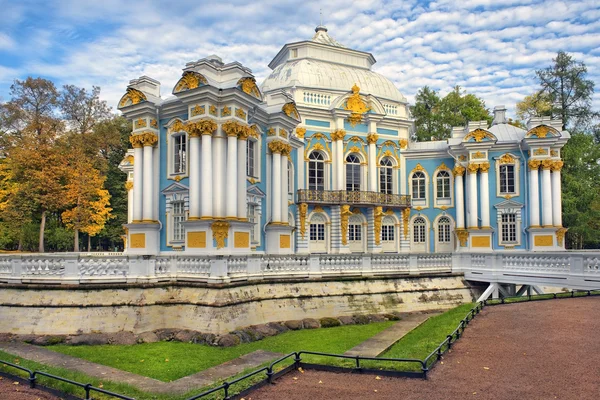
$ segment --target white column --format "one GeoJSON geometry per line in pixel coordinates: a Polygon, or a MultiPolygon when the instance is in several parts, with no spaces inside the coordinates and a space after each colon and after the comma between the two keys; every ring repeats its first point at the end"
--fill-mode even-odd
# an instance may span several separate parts
{"type": "Polygon", "coordinates": [[[226,186],[225,163],[226,159],[225,148],[225,138],[217,136],[214,136],[212,145],[213,175],[212,187],[213,205],[213,217],[225,217],[225,201],[223,197],[223,190],[226,186]]]}
{"type": "MultiPolygon", "coordinates": [[[[332,151],[331,170],[332,177],[331,178],[331,190],[337,190],[339,186],[338,179],[338,167],[337,162],[338,156],[337,158],[338,149],[337,145],[338,141],[332,139],[332,151]]],[[[325,186],[326,190],[328,186],[326,182],[325,186]]],[[[327,174],[324,178],[327,179],[327,174]]]]}
{"type": "Polygon", "coordinates": [[[154,196],[154,189],[153,180],[154,176],[153,169],[153,144],[145,144],[143,150],[143,201],[142,221],[147,222],[154,222],[154,217],[153,212],[154,206],[153,202],[154,196]]]}
{"type": "Polygon", "coordinates": [[[539,180],[538,170],[540,163],[538,160],[530,160],[528,164],[530,171],[529,183],[530,191],[530,197],[529,201],[530,207],[530,227],[540,227],[539,210],[539,205],[540,201],[539,196],[539,180]]]}
{"type": "Polygon", "coordinates": [[[552,170],[552,196],[553,218],[553,223],[555,227],[562,227],[562,210],[561,187],[561,175],[562,161],[555,161],[552,170]]]}
{"type": "Polygon", "coordinates": [[[246,179],[247,175],[246,166],[247,162],[246,158],[247,154],[247,138],[241,135],[237,143],[237,218],[245,220],[247,219],[247,211],[246,194],[247,188],[246,179]]]}
{"type": "Polygon", "coordinates": [[[189,219],[198,219],[200,216],[200,195],[201,191],[200,174],[200,137],[195,133],[189,135],[189,219]]]}
{"type": "MultiPolygon", "coordinates": [[[[297,149],[297,163],[296,167],[297,173],[297,180],[296,184],[298,189],[305,189],[305,175],[306,161],[304,161],[304,156],[305,148],[304,144],[297,149]]],[[[296,196],[295,192],[293,196],[296,196]]]]}
{"type": "Polygon", "coordinates": [[[271,218],[272,222],[281,222],[281,158],[281,154],[278,152],[272,152],[272,188],[271,192],[272,216],[271,218]]]}
{"type": "Polygon", "coordinates": [[[234,218],[237,219],[237,184],[238,186],[237,177],[237,160],[238,156],[237,151],[237,135],[228,135],[227,140],[227,160],[226,185],[227,189],[226,200],[226,217],[230,219],[234,218]]]}
{"type": "Polygon", "coordinates": [[[455,189],[456,211],[456,219],[457,229],[465,229],[464,210],[464,195],[463,180],[464,168],[462,171],[458,171],[455,176],[455,189]]]}
{"type": "Polygon", "coordinates": [[[143,193],[143,148],[141,144],[134,147],[134,173],[133,180],[134,178],[133,207],[133,222],[138,222],[142,221],[143,193]]]}
{"type": "Polygon", "coordinates": [[[201,214],[203,218],[211,218],[213,215],[213,199],[212,188],[213,184],[212,161],[212,138],[211,133],[205,133],[202,137],[202,157],[201,161],[202,167],[202,178],[203,190],[201,190],[201,214]]]}
{"type": "Polygon", "coordinates": [[[480,177],[480,188],[481,210],[481,227],[489,228],[490,226],[489,194],[489,173],[488,175],[489,167],[489,163],[481,163],[484,165],[480,165],[481,174],[480,177]]]}
{"type": "Polygon", "coordinates": [[[282,153],[280,162],[281,164],[281,190],[280,194],[281,208],[281,222],[287,224],[289,223],[288,210],[289,209],[288,202],[288,160],[287,156],[288,152],[287,151],[282,153]]]}
{"type": "Polygon", "coordinates": [[[346,188],[345,173],[343,145],[344,145],[343,138],[335,142],[338,148],[337,153],[337,160],[334,161],[337,163],[337,177],[338,185],[337,190],[345,190],[346,188]]]}
{"type": "Polygon", "coordinates": [[[128,204],[128,214],[127,223],[131,223],[133,220],[133,205],[134,191],[133,182],[127,180],[126,184],[128,204]]]}
{"type": "Polygon", "coordinates": [[[544,160],[542,167],[542,190],[543,194],[542,199],[542,222],[544,227],[553,227],[552,214],[552,202],[551,179],[551,164],[544,162],[548,160],[544,160]]]}
{"type": "Polygon", "coordinates": [[[370,140],[368,147],[369,154],[368,155],[368,176],[369,174],[368,181],[369,183],[368,190],[372,192],[378,192],[377,183],[378,181],[376,159],[376,146],[375,141],[378,139],[374,139],[376,140],[372,142],[370,140]]]}
{"type": "Polygon", "coordinates": [[[468,197],[469,215],[468,228],[478,228],[478,220],[477,222],[478,213],[477,172],[478,168],[476,164],[471,164],[468,169],[469,189],[468,197]]]}

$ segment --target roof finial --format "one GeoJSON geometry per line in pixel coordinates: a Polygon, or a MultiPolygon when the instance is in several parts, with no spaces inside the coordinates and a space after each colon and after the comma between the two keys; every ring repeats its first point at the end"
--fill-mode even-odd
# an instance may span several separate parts
{"type": "Polygon", "coordinates": [[[322,23],[322,8],[320,8],[320,24],[319,24],[321,27],[322,23]]]}
{"type": "Polygon", "coordinates": [[[315,32],[317,32],[322,31],[327,32],[327,28],[323,25],[322,20],[322,8],[320,8],[320,24],[315,28],[315,32]]]}

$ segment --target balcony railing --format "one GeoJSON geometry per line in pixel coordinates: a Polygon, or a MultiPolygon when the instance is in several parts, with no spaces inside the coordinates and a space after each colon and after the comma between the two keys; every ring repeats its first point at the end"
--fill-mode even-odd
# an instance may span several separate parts
{"type": "Polygon", "coordinates": [[[348,191],[340,190],[336,191],[320,190],[312,190],[302,189],[297,191],[297,203],[322,204],[345,204],[369,206],[384,206],[392,208],[395,207],[403,208],[411,206],[411,197],[408,195],[388,194],[376,192],[360,191],[348,191]]]}

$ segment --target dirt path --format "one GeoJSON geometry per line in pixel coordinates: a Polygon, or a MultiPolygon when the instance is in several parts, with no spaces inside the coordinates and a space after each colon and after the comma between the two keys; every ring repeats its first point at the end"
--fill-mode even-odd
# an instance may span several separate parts
{"type": "Polygon", "coordinates": [[[412,379],[382,377],[378,379],[371,375],[339,374],[314,371],[295,372],[245,397],[247,400],[300,399],[466,399],[597,399],[600,392],[600,364],[597,359],[600,349],[600,297],[592,298],[566,299],[488,307],[467,328],[463,337],[431,372],[427,381],[412,379]]]}
{"type": "Polygon", "coordinates": [[[36,389],[31,389],[28,384],[15,379],[11,379],[0,375],[0,398],[3,400],[58,400],[59,398],[46,392],[36,389]]]}

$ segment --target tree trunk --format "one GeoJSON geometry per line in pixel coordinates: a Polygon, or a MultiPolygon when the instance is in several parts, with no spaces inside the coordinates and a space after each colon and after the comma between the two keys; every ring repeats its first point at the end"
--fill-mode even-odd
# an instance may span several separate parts
{"type": "Polygon", "coordinates": [[[42,254],[45,250],[44,245],[44,234],[46,219],[46,210],[42,210],[40,227],[39,236],[39,247],[38,251],[42,254]]]}
{"type": "Polygon", "coordinates": [[[88,252],[91,252],[91,237],[88,233],[88,252]]]}
{"type": "Polygon", "coordinates": [[[79,230],[76,228],[74,231],[74,252],[79,252],[79,230]]]}

